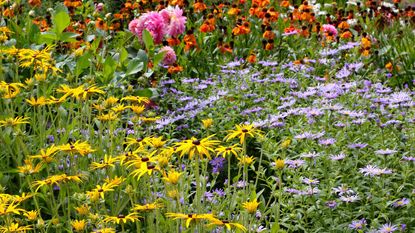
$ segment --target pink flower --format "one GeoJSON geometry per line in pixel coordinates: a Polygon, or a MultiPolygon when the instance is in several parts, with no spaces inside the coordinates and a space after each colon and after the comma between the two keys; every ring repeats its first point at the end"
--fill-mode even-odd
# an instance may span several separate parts
{"type": "Polygon", "coordinates": [[[323,32],[327,33],[331,33],[332,35],[332,36],[336,37],[338,33],[336,28],[332,25],[328,24],[325,24],[322,26],[323,32]]]}
{"type": "Polygon", "coordinates": [[[167,26],[167,30],[166,33],[172,37],[176,37],[181,34],[185,31],[185,26],[187,18],[183,15],[183,10],[176,6],[174,7],[170,6],[160,11],[160,12],[167,26]]]}
{"type": "Polygon", "coordinates": [[[151,36],[152,36],[154,41],[156,44],[160,44],[162,41],[166,31],[167,27],[167,26],[163,17],[157,12],[151,11],[153,12],[149,12],[142,15],[137,19],[132,20],[129,24],[129,30],[134,34],[139,37],[139,38],[142,42],[142,33],[144,29],[145,29],[150,32],[151,36]]]}
{"type": "Polygon", "coordinates": [[[167,66],[170,65],[174,64],[176,61],[177,60],[175,52],[170,46],[165,46],[160,49],[160,53],[163,52],[165,52],[164,57],[162,61],[162,64],[167,66]]]}

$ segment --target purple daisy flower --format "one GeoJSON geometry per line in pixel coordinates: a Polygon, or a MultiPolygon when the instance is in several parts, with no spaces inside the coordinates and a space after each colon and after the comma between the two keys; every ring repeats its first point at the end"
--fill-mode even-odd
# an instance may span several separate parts
{"type": "Polygon", "coordinates": [[[366,224],[366,221],[363,217],[362,219],[353,221],[351,222],[353,223],[349,224],[349,228],[351,229],[358,230],[363,228],[366,224]]]}
{"type": "Polygon", "coordinates": [[[392,225],[391,223],[389,223],[382,225],[382,227],[377,231],[380,233],[391,233],[399,229],[398,228],[396,225],[392,225]]]}

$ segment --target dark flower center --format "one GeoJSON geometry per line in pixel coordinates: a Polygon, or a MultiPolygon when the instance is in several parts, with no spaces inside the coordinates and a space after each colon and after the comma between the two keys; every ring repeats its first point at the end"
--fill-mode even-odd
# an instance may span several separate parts
{"type": "Polygon", "coordinates": [[[242,129],[243,134],[244,133],[247,133],[249,131],[246,129],[242,129]]]}
{"type": "Polygon", "coordinates": [[[104,190],[103,189],[99,189],[98,192],[103,192],[104,190]]]}
{"type": "Polygon", "coordinates": [[[120,213],[117,217],[121,219],[125,218],[125,216],[121,214],[120,213]]]}
{"type": "Polygon", "coordinates": [[[233,149],[229,147],[228,147],[227,146],[226,151],[229,151],[233,149]]]}
{"type": "Polygon", "coordinates": [[[194,140],[192,143],[197,146],[201,144],[199,140],[194,140]]]}
{"type": "Polygon", "coordinates": [[[145,157],[144,157],[140,160],[143,162],[148,162],[149,160],[149,158],[145,157]]]}
{"type": "Polygon", "coordinates": [[[222,223],[225,224],[229,223],[229,221],[227,220],[223,220],[222,223]]]}

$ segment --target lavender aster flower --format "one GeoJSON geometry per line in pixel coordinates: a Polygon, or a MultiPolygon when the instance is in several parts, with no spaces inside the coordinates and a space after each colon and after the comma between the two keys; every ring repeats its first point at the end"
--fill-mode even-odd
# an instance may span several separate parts
{"type": "Polygon", "coordinates": [[[406,198],[402,198],[402,199],[395,201],[392,205],[392,206],[397,208],[398,207],[403,207],[409,204],[410,202],[410,200],[406,198]]]}
{"type": "Polygon", "coordinates": [[[391,233],[399,229],[398,228],[396,225],[392,225],[391,223],[386,223],[388,224],[385,224],[380,228],[378,232],[381,233],[391,233]]]}
{"type": "Polygon", "coordinates": [[[357,230],[361,229],[367,224],[365,219],[363,217],[362,219],[353,221],[351,222],[353,223],[349,224],[349,228],[352,229],[357,230]]]}

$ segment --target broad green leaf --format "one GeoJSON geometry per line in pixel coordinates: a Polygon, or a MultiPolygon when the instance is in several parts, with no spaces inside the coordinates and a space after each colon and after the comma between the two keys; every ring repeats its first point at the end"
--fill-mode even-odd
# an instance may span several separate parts
{"type": "Polygon", "coordinates": [[[164,51],[162,52],[157,53],[154,57],[154,67],[157,68],[159,63],[163,60],[164,57],[166,52],[164,51]]]}
{"type": "Polygon", "coordinates": [[[71,32],[65,32],[63,33],[62,33],[59,39],[60,41],[65,42],[74,42],[77,40],[75,39],[79,34],[71,32]]]}
{"type": "Polygon", "coordinates": [[[68,13],[63,9],[62,8],[58,8],[57,11],[53,17],[53,23],[55,31],[58,34],[62,33],[69,25],[70,23],[70,17],[68,13]]]}
{"type": "Polygon", "coordinates": [[[135,74],[143,70],[144,66],[144,62],[139,59],[135,58],[136,59],[133,59],[129,62],[125,76],[126,74],[126,76],[130,75],[135,74]]]}
{"type": "Polygon", "coordinates": [[[110,56],[108,56],[105,60],[104,64],[103,73],[104,79],[104,83],[108,83],[111,79],[116,69],[117,64],[115,60],[110,56]]]}
{"type": "Polygon", "coordinates": [[[75,73],[76,76],[79,76],[83,71],[84,70],[90,66],[90,62],[89,60],[91,56],[92,55],[88,52],[79,57],[79,58],[76,64],[75,73]]]}
{"type": "Polygon", "coordinates": [[[154,42],[152,37],[150,33],[146,30],[145,29],[142,33],[142,39],[144,43],[147,50],[148,51],[151,53],[154,51],[154,42]]]}
{"type": "Polygon", "coordinates": [[[140,96],[151,98],[153,94],[151,90],[147,88],[147,89],[138,90],[133,94],[140,96]]]}
{"type": "Polygon", "coordinates": [[[55,32],[51,31],[47,31],[49,32],[43,32],[39,38],[38,43],[40,44],[44,43],[48,44],[52,43],[58,39],[58,38],[55,32]]]}

